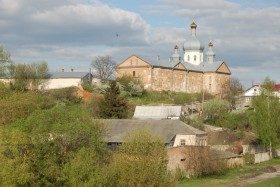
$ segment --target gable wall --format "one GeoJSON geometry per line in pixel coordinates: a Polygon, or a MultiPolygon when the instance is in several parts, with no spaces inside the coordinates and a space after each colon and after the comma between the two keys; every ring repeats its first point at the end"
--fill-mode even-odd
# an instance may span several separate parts
{"type": "Polygon", "coordinates": [[[218,69],[217,72],[226,73],[230,73],[230,72],[227,66],[223,63],[218,69]]]}
{"type": "Polygon", "coordinates": [[[116,73],[116,77],[120,77],[123,75],[128,75],[136,78],[141,80],[146,88],[150,88],[151,86],[151,71],[152,69],[150,65],[134,55],[127,59],[118,66],[117,65],[116,73]]]}

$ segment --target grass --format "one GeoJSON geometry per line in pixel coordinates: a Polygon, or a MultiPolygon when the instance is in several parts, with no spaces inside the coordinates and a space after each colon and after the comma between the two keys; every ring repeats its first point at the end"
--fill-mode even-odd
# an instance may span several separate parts
{"type": "MultiPolygon", "coordinates": [[[[245,166],[241,168],[237,168],[229,170],[226,174],[222,175],[215,175],[207,176],[191,179],[184,181],[180,182],[177,186],[178,187],[186,187],[184,186],[191,187],[197,187],[195,186],[204,187],[209,187],[226,184],[236,181],[242,180],[256,176],[265,172],[265,169],[269,166],[276,165],[280,165],[280,157],[279,157],[269,161],[252,165],[245,165],[245,166]]],[[[272,183],[275,181],[271,179],[272,184],[278,184],[276,183],[272,183]]],[[[267,181],[270,182],[270,180],[267,181]]]]}
{"type": "Polygon", "coordinates": [[[248,185],[245,187],[279,187],[280,185],[280,176],[279,176],[277,177],[276,177],[269,179],[257,184],[248,185]]]}

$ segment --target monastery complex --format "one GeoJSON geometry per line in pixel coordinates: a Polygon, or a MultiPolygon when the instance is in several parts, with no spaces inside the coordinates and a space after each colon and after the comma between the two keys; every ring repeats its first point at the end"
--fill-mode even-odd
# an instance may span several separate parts
{"type": "Polygon", "coordinates": [[[230,78],[231,72],[230,70],[224,61],[216,61],[211,40],[208,45],[208,51],[204,55],[204,47],[197,37],[196,32],[197,25],[193,22],[190,26],[191,30],[191,35],[187,41],[183,45],[183,59],[178,52],[179,46],[175,44],[174,53],[169,59],[151,58],[133,54],[117,66],[116,75],[118,77],[125,74],[140,79],[143,83],[146,89],[159,90],[157,91],[166,90],[180,92],[195,93],[204,91],[214,95],[221,96],[229,92],[230,86],[230,78]]]}

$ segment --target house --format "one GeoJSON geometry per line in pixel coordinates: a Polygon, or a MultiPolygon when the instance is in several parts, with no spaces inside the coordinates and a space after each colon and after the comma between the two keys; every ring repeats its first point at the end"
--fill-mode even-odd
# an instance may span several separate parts
{"type": "Polygon", "coordinates": [[[125,136],[132,132],[142,129],[146,129],[150,131],[155,135],[161,137],[167,147],[172,147],[188,145],[207,146],[207,133],[205,132],[190,126],[179,120],[156,120],[152,119],[146,120],[121,119],[105,119],[100,121],[103,122],[105,127],[108,131],[106,137],[105,135],[105,140],[109,145],[113,147],[117,145],[122,143],[125,136]]]}
{"type": "Polygon", "coordinates": [[[182,106],[136,106],[135,111],[133,117],[135,119],[179,119],[184,116],[184,113],[182,109],[182,106]]]}
{"type": "Polygon", "coordinates": [[[82,83],[87,83],[85,82],[91,83],[93,78],[92,74],[89,72],[74,72],[72,68],[71,71],[72,72],[65,72],[63,69],[61,72],[57,72],[51,73],[48,75],[48,79],[41,85],[40,86],[41,89],[57,89],[61,88],[72,87],[72,86],[77,87],[81,86],[82,83]]]}
{"type": "MultiPolygon", "coordinates": [[[[262,85],[253,85],[252,87],[245,91],[245,92],[240,99],[242,100],[238,103],[240,103],[241,107],[251,107],[252,105],[252,101],[255,96],[259,96],[261,94],[262,90],[263,90],[262,85]]],[[[275,84],[274,86],[274,90],[273,94],[278,97],[280,98],[280,84],[275,84]]]]}
{"type": "MultiPolygon", "coordinates": [[[[72,86],[77,87],[81,86],[82,83],[92,83],[94,78],[93,79],[93,75],[89,72],[74,72],[74,70],[72,68],[70,72],[65,72],[63,68],[61,72],[59,72],[49,73],[46,78],[38,87],[38,89],[57,89],[61,88],[72,87],[72,86]]],[[[8,84],[12,83],[14,80],[13,78],[1,77],[0,80],[1,81],[8,84]]]]}
{"type": "Polygon", "coordinates": [[[191,25],[191,36],[183,45],[183,59],[179,53],[179,46],[176,44],[174,48],[174,54],[169,58],[161,58],[158,56],[155,58],[134,54],[130,56],[118,65],[116,69],[116,77],[119,77],[123,75],[129,75],[142,81],[146,89],[159,90],[157,91],[166,90],[179,92],[196,93],[203,91],[203,90],[215,95],[221,96],[229,92],[230,88],[230,78],[231,72],[227,65],[224,61],[215,61],[215,54],[213,51],[213,44],[211,41],[208,46],[208,50],[206,54],[206,61],[204,61],[204,47],[200,41],[196,38],[196,31],[197,25],[193,22],[191,25]]]}

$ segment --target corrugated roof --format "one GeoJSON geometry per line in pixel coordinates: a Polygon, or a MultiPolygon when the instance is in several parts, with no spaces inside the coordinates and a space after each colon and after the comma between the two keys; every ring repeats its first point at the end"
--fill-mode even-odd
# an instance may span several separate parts
{"type": "Polygon", "coordinates": [[[88,75],[88,72],[53,72],[55,73],[51,73],[47,76],[50,78],[82,78],[88,75]]]}
{"type": "Polygon", "coordinates": [[[107,134],[105,138],[105,141],[110,142],[119,142],[119,143],[123,142],[123,138],[128,134],[135,131],[142,129],[148,129],[154,134],[160,137],[164,140],[165,143],[169,143],[177,134],[184,135],[206,135],[207,133],[198,129],[196,129],[186,124],[179,120],[141,120],[121,119],[102,119],[104,120],[99,120],[104,123],[104,125],[107,130],[107,134]]]}
{"type": "Polygon", "coordinates": [[[136,106],[133,118],[138,119],[166,119],[172,117],[181,117],[182,113],[182,106],[136,106]]]}

